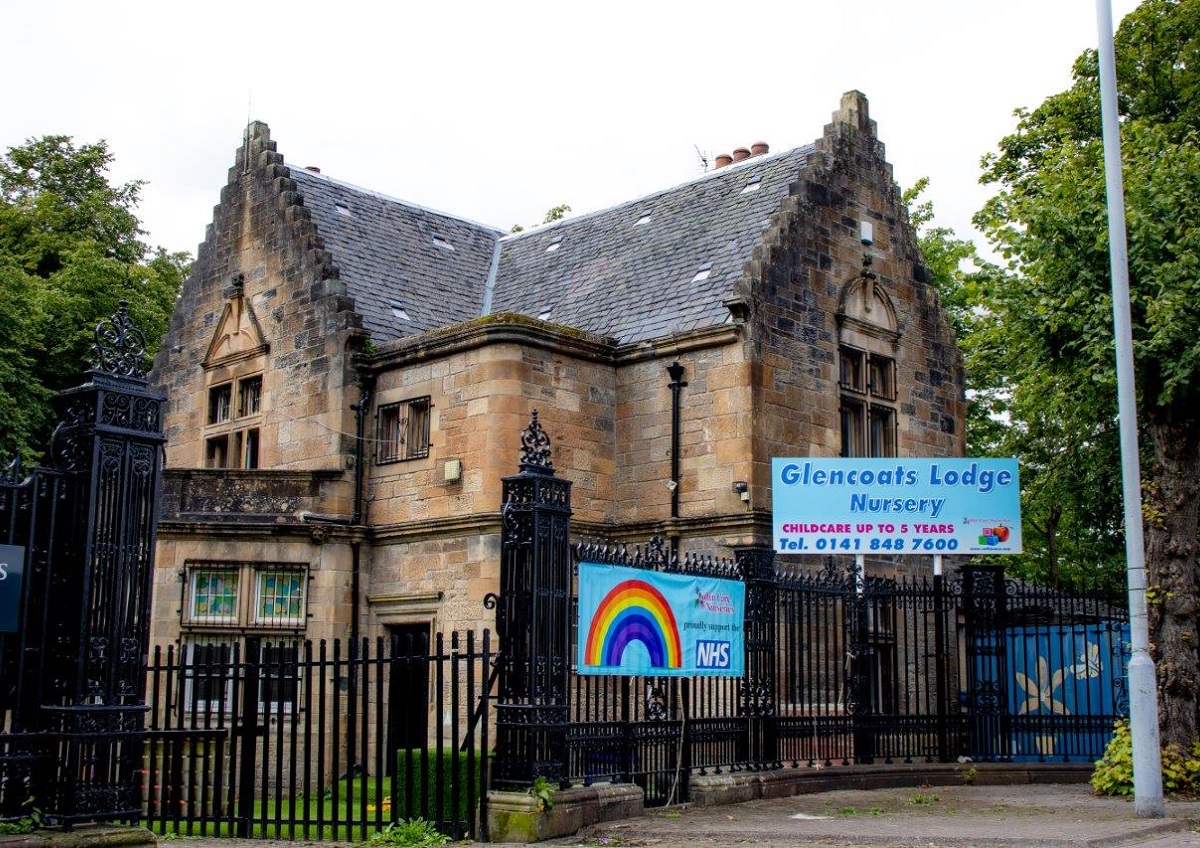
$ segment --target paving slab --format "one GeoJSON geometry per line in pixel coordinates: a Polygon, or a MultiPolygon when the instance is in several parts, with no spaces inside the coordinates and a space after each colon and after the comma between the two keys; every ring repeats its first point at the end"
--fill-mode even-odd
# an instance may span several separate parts
{"type": "Polygon", "coordinates": [[[610,848],[705,848],[718,845],[815,846],[838,848],[867,845],[912,848],[1147,848],[1200,848],[1200,833],[1191,832],[1192,822],[1200,822],[1200,802],[1168,802],[1166,819],[1139,819],[1129,800],[1095,797],[1086,785],[1043,784],[1015,786],[952,786],[836,791],[717,807],[680,807],[649,811],[640,818],[591,826],[575,836],[551,841],[558,846],[606,846],[610,848]]]}
{"type": "MultiPolygon", "coordinates": [[[[541,843],[562,848],[714,848],[718,846],[849,848],[880,845],[889,848],[1200,848],[1200,801],[1166,801],[1166,819],[1137,818],[1131,800],[1095,797],[1086,784],[1025,784],[1004,786],[930,786],[858,790],[840,790],[722,806],[684,806],[649,810],[642,817],[590,826],[578,834],[541,843]]],[[[182,837],[163,841],[189,848],[351,848],[346,841],[317,842],[196,838],[182,837]]],[[[489,848],[489,843],[477,843],[471,848],[489,848]]]]}

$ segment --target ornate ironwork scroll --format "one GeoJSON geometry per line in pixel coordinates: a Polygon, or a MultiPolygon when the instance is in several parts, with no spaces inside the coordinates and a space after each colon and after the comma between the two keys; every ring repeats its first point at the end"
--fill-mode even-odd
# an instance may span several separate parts
{"type": "Polygon", "coordinates": [[[119,303],[118,311],[110,318],[103,321],[96,327],[91,364],[95,371],[118,377],[139,380],[145,379],[146,340],[143,332],[132,323],[128,314],[128,301],[122,299],[119,303]]]}
{"type": "Polygon", "coordinates": [[[531,414],[531,420],[521,435],[521,444],[519,466],[521,472],[552,474],[554,470],[551,458],[551,445],[549,437],[538,420],[538,413],[535,408],[531,414]]]}

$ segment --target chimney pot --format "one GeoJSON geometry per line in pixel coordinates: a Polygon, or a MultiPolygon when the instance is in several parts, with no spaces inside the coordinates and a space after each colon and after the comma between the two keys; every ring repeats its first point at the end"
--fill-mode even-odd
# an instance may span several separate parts
{"type": "Polygon", "coordinates": [[[764,155],[769,152],[769,145],[764,141],[756,141],[751,146],[751,156],[757,156],[764,155]]]}
{"type": "Polygon", "coordinates": [[[750,150],[744,147],[741,147],[734,149],[732,159],[735,163],[743,161],[751,156],[750,150]]]}
{"type": "Polygon", "coordinates": [[[716,156],[714,161],[716,170],[730,165],[734,161],[732,156],[727,153],[721,153],[716,156]]]}

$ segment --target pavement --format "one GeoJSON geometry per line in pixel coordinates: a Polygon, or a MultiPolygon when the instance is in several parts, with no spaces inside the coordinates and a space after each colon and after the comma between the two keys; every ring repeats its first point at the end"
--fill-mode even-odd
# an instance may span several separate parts
{"type": "MultiPolygon", "coordinates": [[[[587,848],[710,848],[722,846],[853,848],[880,846],[894,848],[1200,848],[1200,801],[1167,800],[1165,818],[1138,818],[1131,800],[1094,796],[1086,783],[991,786],[951,785],[877,789],[840,790],[722,806],[703,807],[686,805],[650,810],[640,817],[590,826],[574,836],[552,839],[539,845],[587,848]]],[[[162,840],[186,848],[300,848],[347,848],[351,843],[223,839],[177,837],[162,840]]],[[[466,848],[495,848],[506,843],[460,843],[466,848]]]]}
{"type": "Polygon", "coordinates": [[[948,786],[836,791],[714,807],[685,806],[651,810],[639,818],[590,826],[575,836],[551,840],[547,845],[622,848],[702,848],[733,845],[786,846],[929,848],[1116,848],[1123,845],[1144,848],[1200,848],[1200,801],[1166,801],[1166,818],[1138,818],[1131,800],[1095,797],[1086,784],[1031,784],[1015,786],[948,786]]]}

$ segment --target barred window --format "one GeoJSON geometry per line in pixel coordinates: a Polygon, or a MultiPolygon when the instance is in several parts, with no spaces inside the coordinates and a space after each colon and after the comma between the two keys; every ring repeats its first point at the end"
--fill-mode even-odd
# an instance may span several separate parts
{"type": "Polygon", "coordinates": [[[429,396],[381,406],[378,414],[376,463],[384,463],[423,458],[429,455],[431,412],[432,407],[429,396]]]}
{"type": "Polygon", "coordinates": [[[285,563],[227,562],[202,561],[188,564],[182,624],[189,630],[200,628],[214,630],[236,628],[293,633],[307,625],[307,569],[301,565],[285,563]]]}
{"type": "Polygon", "coordinates": [[[269,625],[273,624],[300,625],[304,624],[305,606],[305,574],[294,569],[272,569],[258,570],[256,585],[255,623],[269,625]]]}
{"type": "Polygon", "coordinates": [[[189,610],[189,618],[193,621],[211,623],[236,623],[238,615],[238,587],[239,571],[230,568],[214,569],[195,569],[191,575],[191,586],[189,610]]]}

